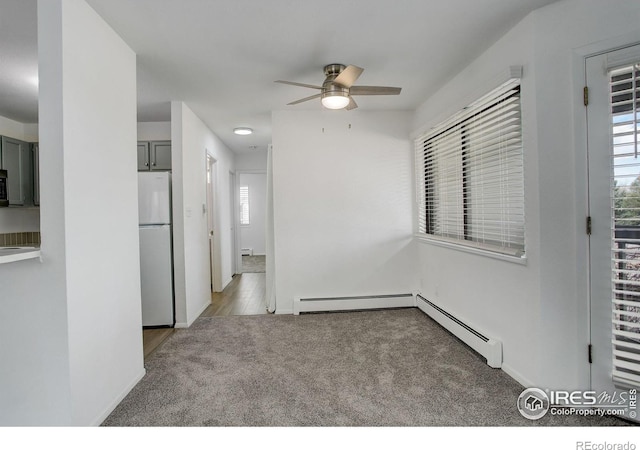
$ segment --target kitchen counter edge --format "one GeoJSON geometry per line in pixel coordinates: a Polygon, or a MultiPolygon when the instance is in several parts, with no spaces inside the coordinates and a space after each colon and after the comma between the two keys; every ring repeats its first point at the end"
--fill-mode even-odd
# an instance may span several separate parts
{"type": "Polygon", "coordinates": [[[9,252],[4,252],[0,253],[0,264],[10,263],[30,259],[35,259],[41,257],[41,250],[38,248],[34,249],[19,249],[13,250],[9,252]]]}

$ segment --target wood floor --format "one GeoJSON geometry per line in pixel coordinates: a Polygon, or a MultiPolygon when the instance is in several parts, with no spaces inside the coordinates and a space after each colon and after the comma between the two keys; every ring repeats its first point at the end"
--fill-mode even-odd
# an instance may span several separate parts
{"type": "MultiPolygon", "coordinates": [[[[222,292],[211,294],[211,305],[202,313],[200,317],[239,315],[252,315],[267,314],[265,303],[266,278],[265,273],[242,273],[234,276],[232,280],[222,292]]],[[[168,337],[175,332],[175,328],[161,328],[157,329],[143,329],[143,337],[144,359],[148,358],[168,337]]]]}
{"type": "Polygon", "coordinates": [[[157,329],[143,329],[143,345],[144,359],[146,359],[176,330],[173,328],[159,328],[157,329]]]}
{"type": "Polygon", "coordinates": [[[221,293],[212,293],[212,299],[211,304],[201,315],[201,317],[214,316],[243,315],[250,315],[267,314],[265,303],[266,281],[266,273],[244,273],[233,276],[233,279],[221,293]]]}

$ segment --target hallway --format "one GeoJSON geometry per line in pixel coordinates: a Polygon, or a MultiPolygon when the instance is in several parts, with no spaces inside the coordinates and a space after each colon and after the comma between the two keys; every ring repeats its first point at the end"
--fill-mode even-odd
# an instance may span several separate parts
{"type": "MultiPolygon", "coordinates": [[[[211,305],[204,310],[200,317],[244,315],[258,315],[267,314],[265,303],[266,275],[262,273],[251,273],[237,274],[222,292],[215,292],[211,294],[211,305]]],[[[175,328],[160,328],[156,329],[143,329],[143,338],[144,358],[146,359],[170,336],[174,333],[175,328]]]]}
{"type": "Polygon", "coordinates": [[[263,271],[262,273],[245,273],[235,275],[232,280],[222,292],[215,292],[210,295],[212,299],[211,304],[201,315],[201,317],[238,315],[248,315],[267,314],[265,303],[266,275],[263,271]]]}

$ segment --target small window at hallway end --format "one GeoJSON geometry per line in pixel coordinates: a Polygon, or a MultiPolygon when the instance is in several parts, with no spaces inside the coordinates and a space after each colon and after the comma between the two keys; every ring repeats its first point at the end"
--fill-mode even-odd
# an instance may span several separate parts
{"type": "Polygon", "coordinates": [[[240,203],[240,225],[250,225],[250,216],[249,193],[249,186],[240,186],[240,193],[239,197],[240,203]]]}

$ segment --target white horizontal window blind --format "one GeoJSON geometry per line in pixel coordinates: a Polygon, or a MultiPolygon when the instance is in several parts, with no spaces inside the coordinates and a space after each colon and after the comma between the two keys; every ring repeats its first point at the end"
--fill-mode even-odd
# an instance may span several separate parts
{"type": "Polygon", "coordinates": [[[416,162],[418,186],[419,215],[418,232],[429,237],[520,257],[524,255],[524,201],[523,156],[520,99],[520,80],[513,79],[485,96],[416,140],[416,162]]]}
{"type": "Polygon", "coordinates": [[[249,192],[249,186],[240,186],[240,193],[239,197],[240,203],[240,225],[250,225],[249,192]]]}
{"type": "Polygon", "coordinates": [[[613,272],[612,286],[613,328],[613,379],[640,387],[640,166],[638,136],[640,129],[640,63],[612,70],[610,75],[613,177],[612,184],[612,220],[614,229],[612,246],[613,272]]]}

